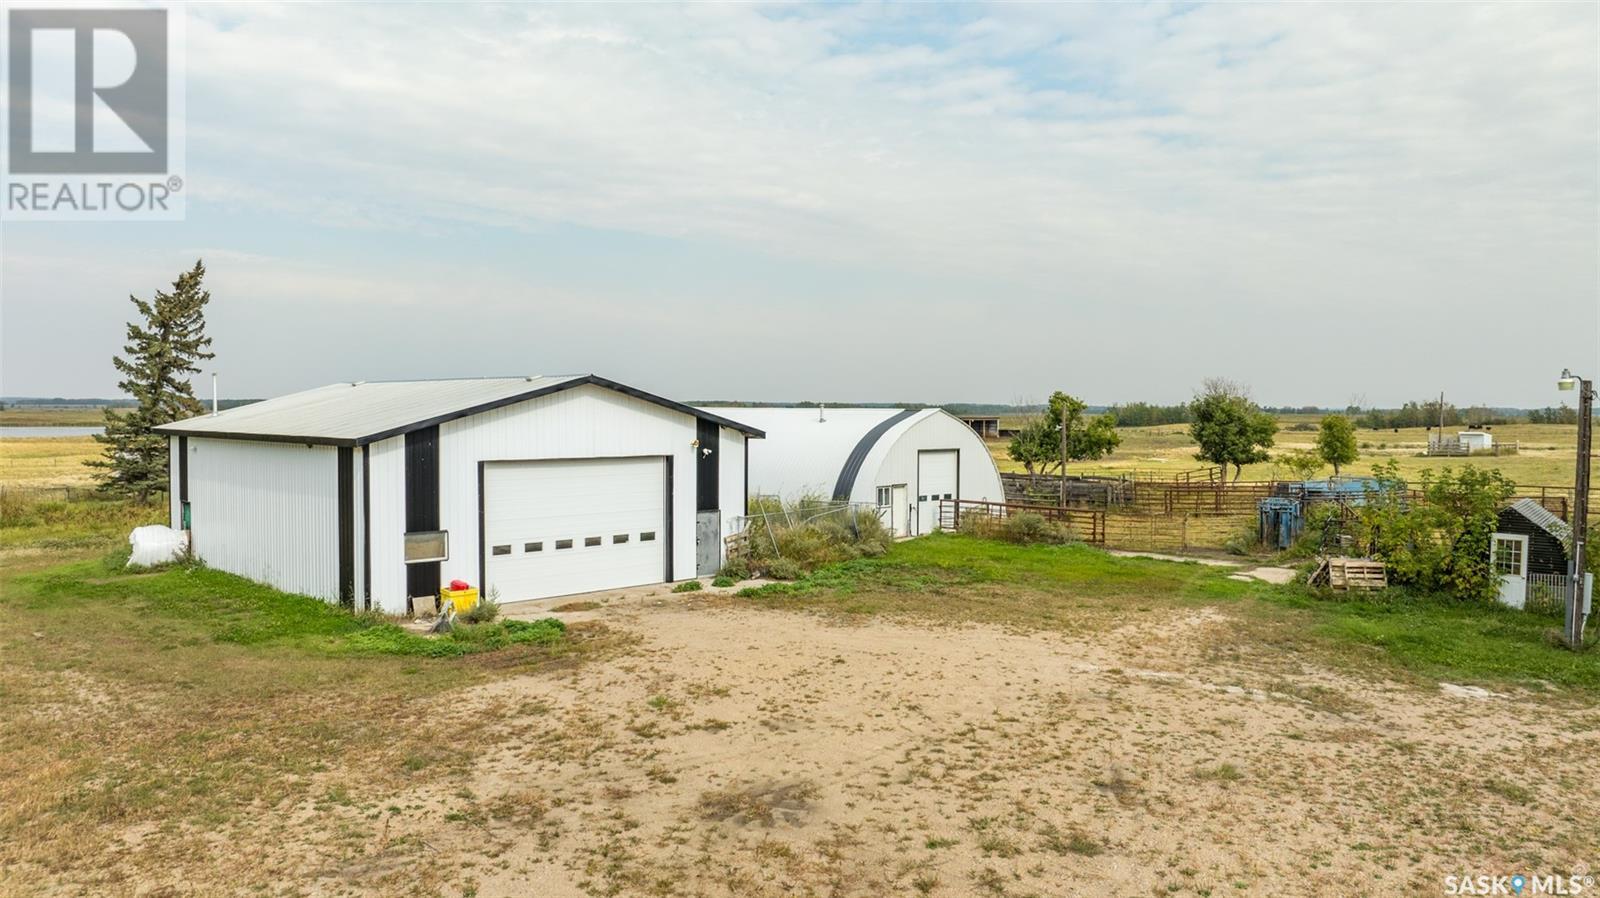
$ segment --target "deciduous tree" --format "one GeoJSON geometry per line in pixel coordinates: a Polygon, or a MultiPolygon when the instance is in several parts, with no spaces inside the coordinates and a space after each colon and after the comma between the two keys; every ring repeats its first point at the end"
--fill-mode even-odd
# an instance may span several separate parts
{"type": "Polygon", "coordinates": [[[1319,432],[1316,442],[1316,454],[1325,462],[1333,467],[1335,477],[1339,475],[1342,466],[1356,461],[1359,457],[1355,430],[1352,423],[1347,417],[1340,415],[1329,415],[1321,419],[1319,432]]]}
{"type": "Polygon", "coordinates": [[[1052,395],[1046,412],[1028,422],[1012,439],[1008,447],[1008,455],[1023,466],[1036,485],[1038,477],[1060,471],[1062,456],[1062,426],[1066,425],[1066,456],[1071,461],[1095,460],[1111,453],[1122,442],[1113,416],[1103,415],[1085,419],[1086,404],[1079,398],[1057,391],[1052,395]]]}
{"type": "Polygon", "coordinates": [[[1234,469],[1234,480],[1239,479],[1243,465],[1267,461],[1277,428],[1276,421],[1253,402],[1242,387],[1228,380],[1214,378],[1206,380],[1200,392],[1190,404],[1191,416],[1190,434],[1200,448],[1194,458],[1226,468],[1231,465],[1234,469]]]}

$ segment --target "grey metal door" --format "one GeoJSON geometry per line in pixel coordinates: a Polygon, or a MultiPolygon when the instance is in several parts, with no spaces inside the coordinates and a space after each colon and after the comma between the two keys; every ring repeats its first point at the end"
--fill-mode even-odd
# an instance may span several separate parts
{"type": "Polygon", "coordinates": [[[698,576],[714,575],[721,569],[720,511],[703,511],[697,513],[696,532],[696,572],[698,576]]]}

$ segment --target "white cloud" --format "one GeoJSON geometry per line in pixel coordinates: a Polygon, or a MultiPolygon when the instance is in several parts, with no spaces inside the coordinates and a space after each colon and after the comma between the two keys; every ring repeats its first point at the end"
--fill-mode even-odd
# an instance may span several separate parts
{"type": "MultiPolygon", "coordinates": [[[[1410,334],[1442,331],[1469,345],[1510,298],[1590,323],[1562,349],[1594,352],[1597,177],[1596,7],[1522,4],[1234,4],[1188,7],[1032,3],[986,7],[691,5],[191,7],[188,35],[191,203],[218,202],[313,227],[410,234],[482,225],[540,234],[557,226],[659,236],[722,249],[729,258],[780,257],[827,271],[874,271],[880,285],[851,300],[864,319],[888,327],[909,302],[930,309],[971,343],[1009,346],[1010,367],[932,383],[919,395],[1015,396],[1017,383],[1064,376],[1048,355],[1067,332],[1137,333],[1143,345],[1178,355],[1128,378],[1129,396],[1173,397],[1219,360],[1248,355],[1286,330],[1362,338],[1385,354],[1381,369],[1352,373],[1347,360],[1285,374],[1283,401],[1342,400],[1346,378],[1376,398],[1438,369],[1413,349],[1410,334]]],[[[305,261],[254,273],[256,281],[374,304],[435,280],[393,276],[392,268],[354,254],[347,269],[316,268],[316,282],[296,281],[305,261]]],[[[782,322],[798,343],[841,333],[767,297],[751,295],[761,326],[782,322]]],[[[1100,339],[1072,360],[1071,376],[1090,377],[1120,360],[1100,339]]],[[[619,309],[650,310],[653,284],[608,297],[619,309]]],[[[539,290],[522,272],[485,272],[495,290],[539,290]]],[[[1493,375],[1462,373],[1489,391],[1493,375]]],[[[806,348],[772,350],[797,363],[806,348]]]]}

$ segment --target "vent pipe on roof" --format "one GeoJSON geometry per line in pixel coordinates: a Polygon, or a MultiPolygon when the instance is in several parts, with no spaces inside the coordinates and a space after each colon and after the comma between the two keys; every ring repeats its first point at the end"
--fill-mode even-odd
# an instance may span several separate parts
{"type": "Polygon", "coordinates": [[[212,416],[218,415],[218,399],[217,374],[213,371],[212,378],[212,408],[211,412],[212,416]]]}
{"type": "Polygon", "coordinates": [[[818,423],[825,423],[825,405],[819,403],[818,410],[818,423]]]}

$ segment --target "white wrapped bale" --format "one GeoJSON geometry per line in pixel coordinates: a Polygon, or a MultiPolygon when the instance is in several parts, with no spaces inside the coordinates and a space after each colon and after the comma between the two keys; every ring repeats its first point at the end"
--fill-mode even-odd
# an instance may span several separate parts
{"type": "Polygon", "coordinates": [[[183,556],[187,547],[187,533],[159,525],[149,525],[135,528],[130,535],[131,554],[128,563],[129,567],[149,567],[177,560],[183,556]]]}

